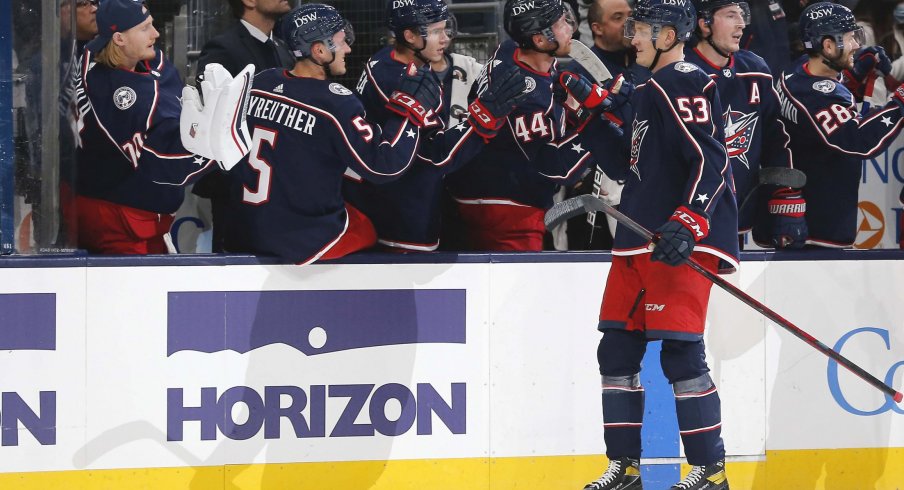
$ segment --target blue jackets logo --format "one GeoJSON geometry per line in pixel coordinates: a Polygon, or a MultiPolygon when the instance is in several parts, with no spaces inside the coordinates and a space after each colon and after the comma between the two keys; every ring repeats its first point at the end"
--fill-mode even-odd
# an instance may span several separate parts
{"type": "MultiPolygon", "coordinates": [[[[890,410],[898,414],[904,414],[904,410],[895,403],[891,396],[885,395],[885,404],[873,410],[863,409],[854,407],[844,395],[839,384],[838,371],[838,363],[830,359],[827,370],[827,379],[832,396],[841,408],[852,414],[860,416],[872,416],[882,414],[890,410]]],[[[888,330],[871,327],[863,327],[851,331],[842,336],[832,348],[840,353],[847,342],[855,336],[867,337],[860,334],[874,334],[883,340],[886,350],[891,350],[890,336],[888,330]]],[[[904,359],[891,365],[887,372],[883,381],[889,386],[893,386],[896,372],[904,365],[904,359]]]]}
{"type": "MultiPolygon", "coordinates": [[[[229,350],[245,353],[267,345],[281,343],[310,357],[339,352],[393,345],[418,344],[466,344],[466,290],[346,290],[330,291],[170,292],[168,298],[167,355],[172,356],[181,351],[211,353],[229,350]]],[[[466,383],[452,383],[438,388],[430,383],[415,383],[413,387],[391,382],[382,385],[358,384],[295,386],[265,386],[261,392],[247,386],[234,386],[221,392],[215,387],[200,387],[200,395],[186,396],[184,388],[169,388],[167,394],[167,440],[183,441],[185,422],[200,422],[200,440],[215,440],[219,433],[233,440],[249,439],[263,430],[265,439],[280,438],[281,420],[288,420],[296,438],[342,437],[397,436],[415,428],[418,435],[433,434],[433,421],[438,419],[452,434],[464,434],[466,430],[466,383]],[[240,403],[248,408],[249,419],[239,424],[232,417],[233,407],[240,403]],[[387,418],[385,408],[388,403],[402,408],[394,419],[387,418]],[[326,413],[339,413],[338,417],[327,417],[326,413]],[[365,418],[369,413],[369,423],[357,422],[365,418]]]]}

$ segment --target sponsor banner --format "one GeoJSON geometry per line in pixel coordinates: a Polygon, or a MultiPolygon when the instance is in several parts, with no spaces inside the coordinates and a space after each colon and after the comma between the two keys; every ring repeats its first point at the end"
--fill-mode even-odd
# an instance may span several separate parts
{"type": "Polygon", "coordinates": [[[859,207],[858,232],[854,247],[863,249],[882,248],[898,249],[900,240],[902,216],[902,204],[899,197],[904,185],[904,136],[899,135],[886,151],[873,158],[864,160],[863,164],[859,198],[859,207]]]}

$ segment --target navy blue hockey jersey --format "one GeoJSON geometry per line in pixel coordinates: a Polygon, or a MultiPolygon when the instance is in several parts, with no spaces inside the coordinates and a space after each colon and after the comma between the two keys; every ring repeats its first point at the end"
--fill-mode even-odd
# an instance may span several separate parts
{"type": "Polygon", "coordinates": [[[365,111],[351,90],[338,83],[327,80],[295,77],[285,69],[271,69],[257,74],[254,80],[247,118],[253,141],[249,156],[231,171],[230,205],[234,208],[235,225],[229,228],[225,243],[228,250],[274,254],[297,263],[307,263],[316,260],[337,243],[347,230],[348,218],[341,189],[344,174],[348,168],[363,178],[376,182],[387,182],[398,178],[412,165],[421,139],[420,130],[401,116],[390,117],[382,127],[365,119],[365,111]]]}
{"type": "MultiPolygon", "coordinates": [[[[683,205],[706,214],[710,221],[710,234],[696,245],[695,251],[709,253],[720,258],[720,270],[727,272],[737,268],[739,255],[737,232],[737,207],[734,194],[730,187],[731,169],[724,143],[722,108],[715,82],[694,64],[682,61],[664,66],[658,70],[648,82],[638,87],[632,99],[635,114],[631,126],[631,145],[628,176],[622,195],[620,210],[648,229],[655,230],[667,221],[678,207],[683,205]]],[[[649,253],[648,241],[619,223],[614,240],[613,255],[631,255],[649,253]]]]}
{"type": "Polygon", "coordinates": [[[215,162],[187,151],[181,144],[180,132],[181,96],[183,83],[175,69],[158,49],[155,60],[140,62],[135,71],[116,69],[92,62],[93,53],[86,50],[80,62],[76,93],[78,142],[77,192],[82,195],[157,213],[174,213],[182,203],[184,192],[182,186],[192,183],[213,167],[215,162]]]}
{"type": "MultiPolygon", "coordinates": [[[[790,147],[797,167],[807,175],[807,183],[803,190],[803,196],[807,202],[806,219],[809,232],[808,244],[829,247],[849,247],[854,243],[857,231],[858,195],[863,160],[886,150],[904,125],[901,108],[893,101],[863,117],[855,109],[854,98],[847,88],[837,80],[813,75],[808,71],[804,58],[782,74],[776,85],[781,104],[781,117],[791,136],[790,147]]],[[[755,229],[755,236],[769,231],[755,229]]],[[[768,238],[763,237],[756,240],[768,242],[768,238]]]]}
{"type": "Polygon", "coordinates": [[[460,203],[473,203],[529,206],[544,209],[551,207],[556,186],[574,183],[582,177],[582,172],[593,162],[590,153],[582,144],[579,134],[572,131],[566,132],[563,107],[553,101],[553,84],[558,73],[554,62],[549,72],[541,73],[522,63],[517,58],[519,49],[514,41],[508,40],[500,44],[472,89],[472,100],[486,83],[487,71],[501,64],[514,65],[525,75],[528,94],[506,118],[506,123],[500,131],[468,165],[446,178],[451,195],[460,203]]]}
{"type": "MultiPolygon", "coordinates": [[[[430,134],[419,149],[419,161],[401,178],[393,182],[376,185],[359,179],[349,178],[343,187],[347,200],[372,220],[378,235],[378,242],[387,246],[409,250],[430,251],[438,249],[441,226],[441,203],[443,177],[466,163],[483,148],[484,142],[466,122],[450,128],[444,128],[430,134]]],[[[385,47],[376,53],[367,63],[358,83],[357,90],[370,120],[381,125],[393,113],[385,108],[389,97],[396,89],[408,64],[395,59],[393,47],[385,47]]],[[[449,114],[449,95],[445,89],[440,104],[436,109],[440,120],[445,123],[449,114]]]]}
{"type": "MultiPolygon", "coordinates": [[[[722,109],[727,151],[731,162],[737,201],[742,203],[757,184],[758,169],[762,167],[793,167],[793,161],[788,147],[789,137],[783,122],[779,119],[780,106],[769,69],[764,60],[752,52],[741,50],[731,56],[726,67],[713,66],[696,48],[687,48],[685,60],[697,65],[716,82],[722,109]]],[[[745,233],[752,228],[756,209],[754,201],[739,212],[739,233],[745,233]]]]}

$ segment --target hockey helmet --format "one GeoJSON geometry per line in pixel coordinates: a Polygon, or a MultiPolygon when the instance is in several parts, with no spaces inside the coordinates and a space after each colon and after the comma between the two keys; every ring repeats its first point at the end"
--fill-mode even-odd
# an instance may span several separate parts
{"type": "Polygon", "coordinates": [[[346,33],[345,43],[351,46],[354,41],[354,32],[351,25],[334,7],[323,4],[303,4],[284,16],[277,31],[277,35],[285,40],[290,50],[297,59],[310,57],[313,44],[317,42],[323,42],[331,52],[335,52],[337,47],[333,41],[333,36],[342,30],[346,33]]]}
{"type": "Polygon", "coordinates": [[[506,0],[503,18],[504,28],[508,35],[522,47],[529,48],[534,48],[532,37],[536,34],[542,34],[551,42],[555,42],[555,36],[552,30],[553,25],[565,15],[568,22],[575,26],[574,20],[571,16],[571,10],[560,0],[506,0]]]}
{"type": "Polygon", "coordinates": [[[703,19],[708,26],[712,23],[713,15],[716,11],[724,7],[737,6],[741,9],[742,14],[742,18],[745,24],[749,25],[751,21],[751,14],[749,6],[747,2],[742,0],[693,0],[693,4],[699,17],[703,19]]]}
{"type": "Polygon", "coordinates": [[[687,42],[694,31],[696,20],[696,11],[691,0],[637,0],[633,12],[625,24],[625,37],[630,39],[634,37],[636,21],[651,25],[652,31],[652,39],[654,44],[663,26],[673,27],[676,31],[678,42],[687,42]]]}
{"type": "Polygon", "coordinates": [[[862,28],[856,24],[854,14],[845,6],[828,2],[819,2],[807,6],[801,14],[799,22],[800,35],[805,48],[809,52],[818,52],[822,50],[822,40],[827,37],[832,38],[838,46],[843,46],[843,35],[849,32],[853,33],[855,41],[862,46],[866,43],[862,28]]]}
{"type": "Polygon", "coordinates": [[[407,29],[417,30],[423,38],[428,34],[426,25],[446,21],[446,33],[451,39],[456,33],[454,16],[450,15],[447,5],[444,0],[387,0],[386,6],[387,20],[389,29],[397,39],[404,39],[403,31],[407,29]]]}

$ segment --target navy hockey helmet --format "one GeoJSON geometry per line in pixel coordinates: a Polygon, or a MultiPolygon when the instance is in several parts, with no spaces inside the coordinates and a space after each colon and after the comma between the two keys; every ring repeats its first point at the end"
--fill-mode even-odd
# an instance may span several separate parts
{"type": "Polygon", "coordinates": [[[405,29],[417,30],[423,38],[427,36],[427,25],[447,20],[447,27],[446,32],[449,37],[454,37],[455,33],[454,24],[454,16],[450,15],[447,5],[444,0],[387,0],[386,5],[387,21],[389,29],[397,39],[404,39],[403,33],[405,29]]]}
{"type": "Polygon", "coordinates": [[[707,25],[711,25],[713,18],[713,14],[718,10],[724,7],[737,6],[741,9],[742,14],[742,18],[745,24],[749,26],[751,19],[751,14],[749,6],[747,2],[742,0],[693,0],[693,4],[698,16],[703,19],[707,25]]]}
{"type": "Polygon", "coordinates": [[[833,39],[837,46],[844,46],[843,35],[849,32],[853,32],[855,41],[862,46],[864,42],[864,35],[862,30],[856,23],[853,13],[846,6],[827,2],[819,2],[807,6],[801,14],[799,22],[800,35],[805,48],[809,52],[822,52],[822,41],[827,37],[833,39]]]}
{"type": "Polygon", "coordinates": [[[282,19],[277,33],[287,44],[290,50],[298,60],[311,56],[312,47],[315,42],[323,42],[331,52],[335,52],[337,47],[333,41],[333,36],[343,30],[346,34],[345,43],[351,46],[354,41],[354,32],[351,25],[334,7],[323,4],[304,4],[285,15],[282,19]]]}
{"type": "Polygon", "coordinates": [[[695,8],[690,0],[637,0],[632,15],[625,24],[625,38],[634,38],[635,22],[640,22],[651,25],[652,31],[652,39],[654,44],[663,26],[673,27],[676,31],[678,42],[687,42],[694,31],[697,17],[695,8]]]}
{"type": "MultiPolygon", "coordinates": [[[[507,0],[504,7],[504,28],[508,35],[522,47],[529,48],[534,48],[532,37],[536,34],[542,34],[551,42],[555,42],[555,36],[552,30],[553,25],[561,19],[563,15],[570,15],[570,11],[561,0],[507,0]]],[[[568,22],[574,22],[572,17],[568,22]]]]}

